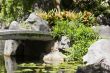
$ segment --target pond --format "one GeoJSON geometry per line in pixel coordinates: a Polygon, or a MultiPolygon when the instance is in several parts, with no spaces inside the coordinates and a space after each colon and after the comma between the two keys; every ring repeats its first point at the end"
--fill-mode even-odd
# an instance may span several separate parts
{"type": "MultiPolygon", "coordinates": [[[[33,51],[35,52],[31,51],[30,50],[29,48],[28,52],[31,53],[30,56],[24,56],[23,53],[28,50],[27,49],[26,47],[26,50],[20,51],[22,50],[18,51],[19,54],[19,52],[23,54],[12,56],[10,57],[8,57],[3,55],[3,49],[0,48],[0,73],[75,73],[75,72],[77,68],[79,64],[80,66],[80,64],[73,62],[71,63],[69,62],[54,66],[53,65],[45,64],[44,65],[43,61],[40,61],[38,56],[33,56],[33,53],[37,52],[35,53],[39,53],[39,50],[36,50],[35,48],[41,48],[43,47],[32,47],[32,46],[40,45],[42,44],[32,44],[32,43],[36,43],[35,42],[31,42],[31,45],[31,46],[30,45],[31,50],[33,50],[35,50],[33,51]],[[32,49],[33,48],[34,48],[34,49],[32,49]]],[[[30,46],[29,45],[28,42],[26,40],[26,45],[30,46]]],[[[22,48],[21,46],[20,48],[22,48]]]]}
{"type": "Polygon", "coordinates": [[[56,66],[44,64],[43,62],[39,62],[32,58],[26,57],[21,56],[23,57],[14,57],[16,56],[12,57],[8,57],[1,55],[0,56],[0,73],[75,73],[75,71],[77,68],[77,64],[73,63],[66,63],[59,65],[56,66]]]}
{"type": "Polygon", "coordinates": [[[42,62],[38,62],[35,60],[31,58],[27,57],[28,58],[24,57],[26,58],[22,57],[8,57],[1,55],[0,58],[0,73],[75,73],[75,71],[77,68],[77,64],[72,63],[68,63],[62,64],[58,66],[56,66],[44,64],[42,62]]]}

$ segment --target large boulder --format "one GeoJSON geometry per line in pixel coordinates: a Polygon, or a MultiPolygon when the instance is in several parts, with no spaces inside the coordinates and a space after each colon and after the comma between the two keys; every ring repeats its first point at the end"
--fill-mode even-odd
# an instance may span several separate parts
{"type": "Polygon", "coordinates": [[[86,64],[86,66],[80,67],[78,68],[76,73],[110,73],[110,44],[109,46],[110,42],[110,39],[99,39],[99,40],[92,44],[88,49],[88,51],[86,55],[84,57],[83,55],[83,60],[86,64]]]}
{"type": "Polygon", "coordinates": [[[88,49],[88,50],[87,54],[83,57],[83,61],[86,62],[87,65],[98,63],[100,63],[100,62],[110,66],[110,39],[99,39],[99,40],[92,44],[88,49]]]}
{"type": "Polygon", "coordinates": [[[61,52],[57,51],[52,51],[54,52],[51,52],[43,57],[43,59],[44,63],[48,64],[57,65],[64,62],[64,56],[61,52]]]}
{"type": "Polygon", "coordinates": [[[17,41],[13,40],[6,40],[5,42],[4,51],[4,55],[9,56],[14,55],[16,52],[17,48],[19,44],[17,41]]]}
{"type": "Polygon", "coordinates": [[[67,57],[62,53],[64,50],[65,48],[69,48],[70,44],[70,39],[66,36],[62,36],[60,41],[54,41],[52,45],[51,46],[51,52],[45,55],[44,54],[43,60],[45,63],[50,64],[57,65],[64,62],[64,59],[67,57]],[[60,52],[61,50],[62,52],[60,52]]]}
{"type": "Polygon", "coordinates": [[[60,53],[58,48],[59,46],[58,47],[59,43],[57,40],[56,42],[54,42],[53,46],[51,48],[51,52],[45,55],[44,55],[43,59],[44,63],[48,64],[57,65],[64,62],[64,59],[65,57],[61,52],[60,53]]]}
{"type": "Polygon", "coordinates": [[[39,16],[35,13],[31,13],[27,19],[26,20],[24,24],[24,22],[19,24],[17,21],[12,21],[9,27],[9,30],[18,30],[20,31],[23,30],[21,31],[26,30],[39,31],[45,32],[49,32],[50,28],[49,30],[48,22],[45,20],[44,20],[39,16]]]}
{"type": "Polygon", "coordinates": [[[34,13],[31,13],[28,18],[27,20],[26,18],[26,22],[28,22],[31,26],[32,30],[38,31],[49,32],[49,28],[48,23],[47,21],[42,19],[41,17],[34,13]]]}

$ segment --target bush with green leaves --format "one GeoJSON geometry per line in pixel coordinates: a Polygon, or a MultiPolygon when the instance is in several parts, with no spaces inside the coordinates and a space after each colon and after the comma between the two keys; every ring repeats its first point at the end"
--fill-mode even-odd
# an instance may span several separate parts
{"type": "Polygon", "coordinates": [[[0,16],[2,20],[4,20],[6,22],[10,22],[14,20],[21,19],[23,16],[32,11],[32,4],[37,0],[1,0],[2,5],[1,10],[0,16]]]}
{"type": "Polygon", "coordinates": [[[53,28],[53,30],[52,34],[54,38],[59,38],[63,35],[65,35],[69,37],[71,41],[71,47],[65,50],[69,53],[65,53],[67,56],[68,61],[75,61],[82,62],[82,58],[85,53],[86,55],[87,49],[88,47],[89,49],[89,47],[93,42],[97,40],[98,36],[92,29],[92,28],[85,25],[77,20],[75,21],[62,20],[58,20],[54,23],[56,24],[53,28]]]}

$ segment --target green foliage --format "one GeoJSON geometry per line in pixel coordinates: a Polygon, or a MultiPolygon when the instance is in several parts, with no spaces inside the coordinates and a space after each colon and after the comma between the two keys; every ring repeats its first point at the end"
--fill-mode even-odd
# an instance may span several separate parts
{"type": "MultiPolygon", "coordinates": [[[[97,25],[96,19],[94,15],[95,14],[93,14],[90,12],[86,11],[77,13],[73,11],[63,11],[59,12],[55,10],[52,10],[48,12],[41,11],[43,12],[37,12],[38,15],[49,22],[50,26],[52,25],[56,25],[57,19],[59,21],[60,20],[67,21],[65,20],[71,21],[75,21],[79,23],[83,23],[84,25],[89,26],[97,25]]],[[[58,21],[58,23],[59,23],[59,22],[58,21]]]]}
{"type": "Polygon", "coordinates": [[[110,6],[108,2],[105,1],[107,0],[76,0],[78,1],[73,1],[73,3],[74,7],[80,9],[78,10],[82,11],[86,10],[91,12],[94,13],[95,16],[97,16],[103,13],[104,13],[104,11],[110,8],[110,6]]]}
{"type": "Polygon", "coordinates": [[[82,56],[87,52],[87,48],[98,38],[97,34],[91,29],[92,28],[85,25],[83,25],[85,24],[81,22],[78,20],[70,21],[66,20],[68,21],[59,20],[54,24],[56,24],[53,29],[53,33],[52,34],[54,38],[59,38],[63,35],[64,35],[68,36],[71,40],[71,45],[73,46],[65,51],[67,51],[69,52],[65,54],[68,56],[68,61],[77,61],[82,62],[82,56]]]}
{"type": "Polygon", "coordinates": [[[5,70],[4,67],[5,69],[4,63],[4,59],[2,55],[0,55],[0,73],[4,73],[5,71],[5,70]]]}
{"type": "MultiPolygon", "coordinates": [[[[7,22],[9,23],[13,20],[21,19],[23,16],[30,12],[32,12],[33,9],[32,8],[33,3],[38,2],[36,1],[41,1],[39,0],[0,0],[0,7],[2,4],[0,16],[0,21],[7,22]]],[[[110,14],[110,7],[109,3],[104,0],[73,0],[73,3],[70,3],[74,5],[69,5],[74,7],[71,7],[75,10],[74,11],[78,10],[79,11],[85,11],[85,10],[89,11],[95,15],[96,16],[103,13],[110,14]]],[[[49,22],[53,24],[55,22],[52,20],[56,19],[60,19],[60,20],[64,19],[68,19],[71,20],[75,18],[74,15],[74,12],[69,12],[65,11],[60,13],[56,12],[54,10],[49,12],[48,11],[47,17],[45,14],[45,17],[49,22]],[[71,15],[72,13],[73,15],[71,15]]],[[[84,21],[87,25],[87,21],[84,21]]],[[[70,1],[66,0],[67,1],[69,2],[70,1]]],[[[65,3],[69,4],[67,2],[65,3]]],[[[90,17],[92,17],[91,15],[90,17]]]]}
{"type": "Polygon", "coordinates": [[[32,11],[32,5],[35,0],[2,0],[2,6],[1,15],[0,15],[3,20],[7,22],[11,22],[12,20],[16,20],[21,18],[26,14],[31,11],[32,11]]]}
{"type": "Polygon", "coordinates": [[[54,17],[56,17],[53,21],[54,21],[55,27],[54,25],[52,34],[55,39],[57,39],[61,38],[62,35],[65,35],[69,37],[71,41],[71,45],[72,47],[68,49],[65,50],[69,52],[65,54],[68,56],[68,61],[75,61],[82,62],[82,58],[85,53],[87,52],[87,48],[89,48],[89,47],[93,42],[97,40],[98,36],[91,28],[95,23],[95,25],[98,23],[96,23],[94,15],[92,13],[85,11],[84,12],[76,13],[70,12],[66,12],[66,15],[64,11],[62,16],[60,13],[60,17],[62,17],[61,20],[57,19],[55,19],[58,17],[56,16],[54,17]],[[71,17],[68,15],[71,14],[71,17]],[[63,18],[66,17],[65,19],[63,18]]]}
{"type": "Polygon", "coordinates": [[[81,25],[77,28],[75,28],[77,29],[73,31],[75,32],[74,35],[74,42],[72,46],[69,50],[70,54],[69,52],[69,58],[68,56],[69,60],[70,60],[82,62],[82,57],[85,53],[86,55],[87,50],[92,43],[98,38],[97,34],[93,32],[94,31],[90,28],[92,27],[87,27],[83,25],[81,25]]]}

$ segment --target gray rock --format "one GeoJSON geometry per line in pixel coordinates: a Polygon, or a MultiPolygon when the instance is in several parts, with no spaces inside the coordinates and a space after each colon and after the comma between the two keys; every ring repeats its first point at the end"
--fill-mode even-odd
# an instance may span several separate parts
{"type": "Polygon", "coordinates": [[[99,26],[93,26],[92,28],[95,32],[99,34],[100,38],[110,38],[110,26],[106,25],[101,25],[99,26]]]}
{"type": "Polygon", "coordinates": [[[58,47],[59,44],[57,40],[51,48],[51,52],[46,55],[44,55],[43,59],[44,63],[48,64],[57,65],[64,62],[64,60],[65,56],[60,52],[59,51],[58,49],[59,45],[58,47]]]}
{"type": "Polygon", "coordinates": [[[44,20],[40,17],[34,13],[31,13],[26,21],[27,22],[31,25],[32,29],[33,30],[38,31],[49,32],[49,29],[48,22],[44,20]]]}
{"type": "Polygon", "coordinates": [[[4,51],[4,55],[9,56],[14,55],[16,52],[17,48],[19,44],[17,41],[13,40],[6,40],[5,42],[4,51]]]}
{"type": "Polygon", "coordinates": [[[17,64],[15,60],[16,59],[11,58],[13,57],[8,57],[4,56],[5,64],[5,66],[7,73],[16,73],[13,71],[17,70],[17,64]],[[13,60],[12,61],[12,59],[13,59],[13,60]]]}
{"type": "Polygon", "coordinates": [[[64,62],[64,56],[61,52],[57,51],[52,51],[54,52],[51,52],[43,57],[43,59],[44,63],[48,64],[57,65],[64,62]]]}
{"type": "Polygon", "coordinates": [[[70,39],[66,36],[62,36],[60,41],[59,42],[59,46],[58,44],[59,48],[59,49],[63,49],[71,47],[70,46],[70,39]]]}
{"type": "Polygon", "coordinates": [[[60,40],[55,42],[54,41],[54,46],[51,47],[51,51],[63,50],[69,48],[70,46],[70,39],[66,36],[62,36],[60,40]]]}
{"type": "Polygon", "coordinates": [[[88,65],[102,62],[103,63],[110,66],[110,39],[99,39],[99,40],[92,44],[88,49],[88,51],[86,55],[84,56],[83,57],[83,61],[88,63],[85,63],[88,65]]]}
{"type": "Polygon", "coordinates": [[[9,30],[19,30],[19,23],[16,21],[12,21],[9,27],[9,30]]]}
{"type": "Polygon", "coordinates": [[[39,17],[34,13],[31,13],[28,18],[27,20],[26,18],[26,22],[32,23],[36,21],[38,21],[36,20],[41,18],[39,17]]]}

